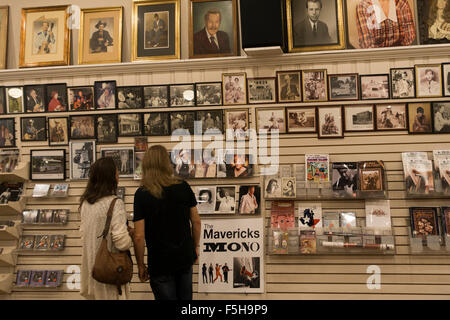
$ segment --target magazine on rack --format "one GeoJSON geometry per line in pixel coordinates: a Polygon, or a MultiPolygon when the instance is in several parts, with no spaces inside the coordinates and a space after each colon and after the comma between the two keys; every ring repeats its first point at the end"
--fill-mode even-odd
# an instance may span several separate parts
{"type": "Polygon", "coordinates": [[[360,191],[364,193],[368,193],[370,192],[375,193],[382,192],[386,190],[385,183],[385,167],[383,161],[379,160],[377,161],[363,161],[358,163],[359,171],[359,179],[360,191]]]}
{"type": "Polygon", "coordinates": [[[411,159],[404,164],[404,169],[406,173],[405,178],[406,191],[410,194],[428,194],[434,190],[434,184],[433,173],[432,160],[411,159]]]}
{"type": "Polygon", "coordinates": [[[434,173],[434,178],[435,188],[437,192],[443,192],[447,193],[450,192],[448,189],[448,182],[447,182],[443,180],[443,176],[440,169],[440,165],[441,161],[450,160],[450,150],[433,150],[434,173]],[[446,191],[443,190],[447,187],[446,191]]]}
{"type": "Polygon", "coordinates": [[[321,203],[303,203],[298,209],[298,225],[300,230],[305,229],[322,228],[322,210],[321,203]]]}
{"type": "Polygon", "coordinates": [[[313,155],[308,153],[305,157],[305,166],[306,164],[305,176],[306,182],[315,182],[320,183],[329,182],[329,154],[317,154],[313,155]]]}
{"type": "Polygon", "coordinates": [[[406,167],[407,163],[411,160],[428,160],[428,157],[427,152],[403,152],[402,155],[402,160],[405,178],[407,174],[406,169],[406,167]]]}
{"type": "Polygon", "coordinates": [[[49,191],[50,187],[50,184],[35,184],[32,196],[35,197],[44,197],[48,196],[49,191]]]}
{"type": "Polygon", "coordinates": [[[358,162],[333,162],[332,165],[332,187],[335,195],[339,197],[356,197],[356,192],[358,188],[358,162]]]}
{"type": "Polygon", "coordinates": [[[420,237],[424,238],[431,235],[440,235],[439,230],[437,214],[437,208],[433,207],[409,207],[410,212],[411,222],[411,230],[413,237],[420,237]]]}
{"type": "Polygon", "coordinates": [[[289,228],[295,228],[295,206],[294,201],[272,201],[271,212],[271,228],[275,228],[283,230],[287,230],[289,228]]]}
{"type": "Polygon", "coordinates": [[[52,196],[57,197],[67,197],[68,194],[69,184],[55,184],[55,185],[52,192],[52,196]]]}
{"type": "Polygon", "coordinates": [[[371,229],[382,230],[391,229],[391,223],[390,204],[389,200],[384,200],[372,201],[368,200],[365,202],[366,220],[366,227],[371,229]]]}

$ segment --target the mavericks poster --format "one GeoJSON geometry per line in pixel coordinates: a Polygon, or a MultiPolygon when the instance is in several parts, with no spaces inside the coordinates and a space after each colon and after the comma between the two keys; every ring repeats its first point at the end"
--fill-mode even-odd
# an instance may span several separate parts
{"type": "Polygon", "coordinates": [[[264,293],[264,253],[263,218],[252,218],[250,219],[220,219],[202,220],[202,227],[200,243],[199,271],[198,292],[241,293],[264,293]]]}

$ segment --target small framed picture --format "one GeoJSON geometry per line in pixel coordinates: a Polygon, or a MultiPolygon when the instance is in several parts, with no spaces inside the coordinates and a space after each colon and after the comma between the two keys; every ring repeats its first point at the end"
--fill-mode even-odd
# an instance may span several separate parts
{"type": "Polygon", "coordinates": [[[1,119],[0,120],[0,148],[16,147],[15,130],[15,119],[13,118],[3,118],[1,119]]]}
{"type": "Polygon", "coordinates": [[[138,136],[142,135],[142,123],[141,114],[139,113],[128,113],[124,114],[118,114],[118,129],[119,137],[128,136],[138,136]]]}
{"type": "Polygon", "coordinates": [[[318,69],[316,70],[302,70],[302,82],[303,100],[304,102],[321,101],[327,101],[327,69],[318,69]]]}
{"type": "Polygon", "coordinates": [[[141,86],[128,86],[126,87],[117,87],[118,109],[137,109],[143,107],[143,91],[141,86]]]}
{"type": "Polygon", "coordinates": [[[358,100],[359,96],[359,88],[358,73],[351,73],[349,74],[332,74],[328,75],[328,85],[329,97],[330,101],[347,100],[358,100]]]}
{"type": "Polygon", "coordinates": [[[6,96],[5,89],[4,87],[0,87],[0,115],[6,114],[7,110],[6,101],[6,96]]]}
{"type": "Polygon", "coordinates": [[[224,101],[224,105],[231,105],[246,104],[247,100],[246,81],[246,72],[240,73],[228,73],[222,74],[222,80],[224,101]]]}
{"type": "Polygon", "coordinates": [[[382,99],[389,99],[389,74],[375,74],[373,75],[360,75],[361,100],[382,99]]]}
{"type": "Polygon", "coordinates": [[[231,130],[233,132],[233,136],[240,135],[245,135],[249,128],[249,109],[230,109],[225,111],[225,131],[231,130]]]}
{"type": "Polygon", "coordinates": [[[258,185],[241,185],[239,188],[239,201],[238,214],[259,214],[261,211],[261,187],[258,185]]]}
{"type": "Polygon", "coordinates": [[[195,83],[196,93],[196,106],[215,106],[222,105],[222,82],[207,82],[203,83],[195,83]]]}
{"type": "Polygon", "coordinates": [[[443,81],[444,89],[444,95],[446,96],[450,96],[450,63],[446,63],[442,64],[443,81]]]}
{"type": "Polygon", "coordinates": [[[173,148],[172,151],[169,151],[169,155],[171,159],[174,170],[174,175],[180,177],[184,179],[193,178],[195,177],[194,151],[190,149],[179,149],[173,148]]]}
{"type": "Polygon", "coordinates": [[[381,168],[359,168],[359,177],[360,187],[362,192],[372,192],[383,191],[383,173],[381,168]]]}
{"type": "Polygon", "coordinates": [[[96,135],[97,143],[101,144],[102,143],[116,143],[118,138],[117,137],[117,114],[101,114],[96,116],[96,135]]]}
{"type": "Polygon", "coordinates": [[[286,125],[285,112],[284,108],[256,108],[256,129],[258,134],[262,134],[262,130],[268,130],[265,132],[271,132],[274,130],[278,130],[279,133],[286,133],[286,125]]]}
{"type": "Polygon", "coordinates": [[[415,77],[414,68],[390,68],[390,79],[391,97],[392,99],[411,98],[415,98],[415,77]]]}
{"type": "Polygon", "coordinates": [[[170,107],[176,107],[195,106],[195,93],[194,84],[178,84],[176,85],[170,85],[169,88],[170,103],[170,107]]]}
{"type": "Polygon", "coordinates": [[[87,180],[89,176],[89,172],[92,165],[96,160],[96,146],[95,141],[71,141],[69,146],[70,154],[70,180],[87,180]]]}
{"type": "Polygon", "coordinates": [[[271,77],[267,78],[247,78],[248,100],[248,104],[269,103],[275,103],[277,95],[276,92],[276,77],[271,77]]]}
{"type": "Polygon", "coordinates": [[[283,102],[301,102],[302,98],[301,91],[301,70],[291,70],[289,71],[278,71],[276,72],[278,92],[278,102],[282,103],[283,102]]]}
{"type": "Polygon", "coordinates": [[[415,76],[417,92],[416,96],[419,98],[426,97],[438,97],[442,96],[442,69],[440,64],[431,64],[429,65],[415,65],[415,76]]]}
{"type": "Polygon", "coordinates": [[[287,119],[287,132],[292,133],[317,133],[316,118],[316,107],[291,107],[286,109],[287,119]]]}
{"type": "Polygon", "coordinates": [[[66,162],[65,157],[65,149],[50,149],[48,150],[30,150],[30,176],[31,180],[65,180],[65,166],[66,162]]]}
{"type": "MultiPolygon", "coordinates": [[[[170,126],[171,134],[177,134],[177,132],[174,132],[179,129],[183,130],[188,130],[189,134],[194,134],[194,130],[195,112],[191,111],[181,111],[177,112],[171,112],[170,115],[170,126]]],[[[182,132],[178,132],[178,134],[183,134],[182,132]]]]}
{"type": "Polygon", "coordinates": [[[169,127],[169,112],[153,112],[151,113],[143,113],[143,121],[144,135],[149,136],[167,136],[170,134],[169,127]]]}
{"type": "Polygon", "coordinates": [[[5,87],[7,112],[9,114],[20,113],[24,113],[24,104],[23,91],[23,87],[5,87]]]}
{"type": "Polygon", "coordinates": [[[68,111],[67,88],[65,83],[61,83],[59,84],[50,84],[46,85],[46,95],[47,111],[50,112],[68,111]]]}
{"type": "Polygon", "coordinates": [[[117,94],[116,87],[116,83],[115,79],[110,81],[94,81],[95,107],[97,109],[116,109],[117,94]]]}
{"type": "Polygon", "coordinates": [[[450,102],[448,101],[446,102],[433,102],[432,104],[433,124],[433,132],[436,133],[450,133],[450,102]]]}
{"type": "Polygon", "coordinates": [[[144,103],[144,108],[160,108],[169,106],[168,100],[169,93],[169,89],[168,85],[154,85],[152,86],[147,86],[143,87],[144,103]]]}
{"type": "Polygon", "coordinates": [[[413,237],[423,237],[425,240],[427,236],[436,236],[440,235],[437,208],[433,207],[409,207],[411,222],[411,231],[413,237]]]}
{"type": "Polygon", "coordinates": [[[374,105],[345,105],[344,108],[344,130],[347,132],[375,131],[375,126],[374,105]]]}
{"type": "Polygon", "coordinates": [[[114,161],[119,172],[119,177],[126,178],[134,178],[134,163],[135,165],[134,158],[134,147],[100,147],[100,157],[102,158],[107,157],[111,157],[114,161]]]}
{"type": "Polygon", "coordinates": [[[94,86],[84,86],[82,87],[69,87],[67,91],[68,93],[68,102],[70,111],[86,111],[94,109],[93,101],[94,93],[94,86]]]}
{"type": "Polygon", "coordinates": [[[26,118],[21,118],[21,141],[47,141],[46,128],[46,117],[28,117],[26,118]]]}
{"type": "Polygon", "coordinates": [[[427,102],[421,103],[408,103],[408,132],[413,134],[424,133],[432,133],[432,120],[431,103],[427,102]]]}
{"type": "Polygon", "coordinates": [[[81,115],[79,116],[70,116],[70,139],[95,139],[95,115],[81,115]]]}
{"type": "Polygon", "coordinates": [[[134,167],[135,169],[133,179],[136,180],[141,180],[142,178],[142,165],[143,159],[145,155],[145,152],[135,152],[134,167]]]}
{"type": "Polygon", "coordinates": [[[214,213],[223,214],[234,214],[236,209],[236,186],[217,186],[216,193],[216,207],[214,213]]]}
{"type": "Polygon", "coordinates": [[[317,117],[318,125],[318,138],[344,138],[343,130],[343,126],[342,107],[340,106],[330,106],[328,107],[318,107],[317,117]]]}
{"type": "Polygon", "coordinates": [[[28,113],[32,113],[45,112],[45,85],[24,85],[25,107],[25,111],[28,113]]]}
{"type": "Polygon", "coordinates": [[[49,137],[48,141],[50,146],[65,146],[69,144],[69,140],[68,119],[67,117],[48,117],[48,133],[49,137]]]}
{"type": "Polygon", "coordinates": [[[215,134],[222,133],[224,132],[223,127],[224,127],[223,122],[223,111],[221,110],[203,110],[201,111],[197,111],[196,114],[196,120],[202,122],[202,133],[205,133],[208,129],[208,133],[215,134]]]}
{"type": "Polygon", "coordinates": [[[376,130],[378,131],[407,130],[406,108],[406,104],[378,104],[375,106],[376,114],[376,130]]]}

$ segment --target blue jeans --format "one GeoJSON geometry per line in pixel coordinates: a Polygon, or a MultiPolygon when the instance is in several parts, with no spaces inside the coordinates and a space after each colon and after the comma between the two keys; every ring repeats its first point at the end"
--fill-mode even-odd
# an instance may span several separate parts
{"type": "Polygon", "coordinates": [[[150,276],[150,285],[156,300],[192,300],[192,266],[187,271],[174,274],[166,275],[150,276]]]}

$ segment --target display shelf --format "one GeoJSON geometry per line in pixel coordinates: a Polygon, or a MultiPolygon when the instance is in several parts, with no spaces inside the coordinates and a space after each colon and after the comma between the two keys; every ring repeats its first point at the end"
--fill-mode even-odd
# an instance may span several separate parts
{"type": "Polygon", "coordinates": [[[19,222],[17,221],[15,221],[15,226],[13,227],[4,227],[0,228],[0,240],[15,240],[19,238],[20,236],[19,222]]]}
{"type": "Polygon", "coordinates": [[[7,294],[11,293],[12,287],[13,287],[14,275],[9,273],[5,273],[7,274],[0,274],[0,294],[7,294]]]}
{"type": "Polygon", "coordinates": [[[26,197],[22,196],[19,197],[21,198],[17,201],[11,201],[5,204],[0,204],[0,216],[9,216],[14,215],[21,214],[25,206],[26,201],[26,197]]]}
{"type": "Polygon", "coordinates": [[[0,267],[8,267],[15,266],[17,262],[17,257],[16,248],[14,247],[3,247],[3,250],[1,254],[0,255],[0,267]]]}
{"type": "Polygon", "coordinates": [[[414,255],[414,254],[435,255],[450,255],[450,236],[446,234],[443,236],[439,235],[417,236],[418,237],[411,236],[410,227],[409,230],[409,235],[410,253],[414,255]]]}
{"type": "Polygon", "coordinates": [[[6,173],[0,173],[0,183],[3,182],[24,182],[28,180],[29,178],[29,162],[27,161],[23,161],[18,163],[18,165],[16,169],[12,172],[6,173]]]}

